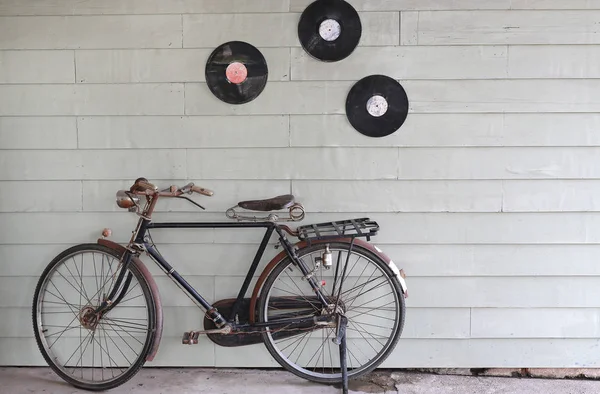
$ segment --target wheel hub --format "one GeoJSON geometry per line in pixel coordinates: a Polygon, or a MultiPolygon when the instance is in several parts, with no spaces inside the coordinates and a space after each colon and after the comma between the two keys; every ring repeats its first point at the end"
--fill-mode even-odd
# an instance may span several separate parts
{"type": "Polygon", "coordinates": [[[80,312],[79,316],[79,320],[82,326],[88,329],[94,331],[100,319],[100,314],[95,312],[95,308],[89,306],[85,306],[80,312]]]}

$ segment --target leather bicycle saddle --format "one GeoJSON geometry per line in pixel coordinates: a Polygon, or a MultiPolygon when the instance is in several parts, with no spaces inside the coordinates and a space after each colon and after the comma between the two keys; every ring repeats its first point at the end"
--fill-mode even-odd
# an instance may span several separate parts
{"type": "Polygon", "coordinates": [[[285,209],[291,207],[295,202],[295,197],[290,194],[286,195],[281,195],[273,198],[261,200],[252,200],[239,202],[238,206],[244,209],[256,211],[261,211],[265,212],[270,211],[275,211],[285,209]]]}

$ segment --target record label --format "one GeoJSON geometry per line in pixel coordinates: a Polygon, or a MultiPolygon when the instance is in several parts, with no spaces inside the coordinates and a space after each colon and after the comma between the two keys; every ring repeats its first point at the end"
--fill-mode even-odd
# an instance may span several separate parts
{"type": "Polygon", "coordinates": [[[409,103],[405,90],[397,81],[389,77],[381,75],[372,75],[359,80],[351,89],[346,100],[346,115],[351,125],[359,132],[370,137],[383,137],[392,134],[402,126],[408,115],[409,103]]]}
{"type": "Polygon", "coordinates": [[[228,80],[232,83],[237,84],[241,83],[246,80],[247,74],[247,69],[242,63],[238,62],[233,62],[228,65],[226,69],[226,76],[228,80]]]}
{"type": "Polygon", "coordinates": [[[243,104],[253,100],[260,95],[267,83],[268,71],[266,60],[260,51],[250,44],[239,41],[232,41],[221,45],[212,52],[207,61],[205,71],[207,86],[216,97],[229,104],[243,104]]]}
{"type": "Polygon", "coordinates": [[[387,112],[388,106],[387,100],[383,97],[379,95],[373,95],[367,102],[367,111],[371,116],[378,117],[383,116],[387,112]]]}
{"type": "Polygon", "coordinates": [[[316,0],[307,7],[302,14],[298,26],[298,36],[304,50],[316,59],[328,62],[339,61],[350,55],[359,43],[362,32],[362,27],[359,15],[351,5],[343,0],[316,0]]]}
{"type": "Polygon", "coordinates": [[[319,35],[326,41],[330,42],[335,40],[339,37],[341,32],[341,28],[340,24],[336,21],[332,19],[327,19],[321,23],[319,27],[319,35]]]}

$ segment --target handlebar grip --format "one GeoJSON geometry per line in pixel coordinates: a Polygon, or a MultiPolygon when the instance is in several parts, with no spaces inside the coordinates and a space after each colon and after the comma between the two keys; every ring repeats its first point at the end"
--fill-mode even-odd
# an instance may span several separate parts
{"type": "Polygon", "coordinates": [[[194,192],[207,196],[209,196],[209,197],[214,195],[214,192],[208,189],[203,188],[198,186],[192,186],[191,190],[194,192]]]}

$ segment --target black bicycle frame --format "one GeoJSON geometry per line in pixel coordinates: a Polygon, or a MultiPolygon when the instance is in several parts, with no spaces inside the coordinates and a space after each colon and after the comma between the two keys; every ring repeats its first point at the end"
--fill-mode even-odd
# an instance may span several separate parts
{"type": "MultiPolygon", "coordinates": [[[[220,315],[215,307],[211,304],[191,285],[164,259],[152,243],[148,242],[146,235],[147,230],[156,229],[185,229],[248,228],[265,228],[265,233],[240,290],[227,321],[233,323],[239,311],[246,293],[274,230],[278,234],[280,243],[289,257],[305,276],[311,271],[297,255],[293,246],[287,239],[282,229],[273,222],[177,222],[155,223],[147,219],[142,218],[134,243],[138,245],[143,245],[145,249],[159,266],[188,293],[188,295],[204,308],[219,325],[226,323],[225,318],[220,315]]],[[[289,318],[267,323],[256,323],[251,326],[255,327],[281,325],[300,322],[308,319],[289,318]]],[[[317,283],[313,277],[308,276],[308,281],[324,307],[328,304],[317,283]]],[[[114,289],[119,289],[120,283],[118,279],[114,289]]],[[[130,256],[126,256],[125,262],[130,261],[130,256]]]]}

